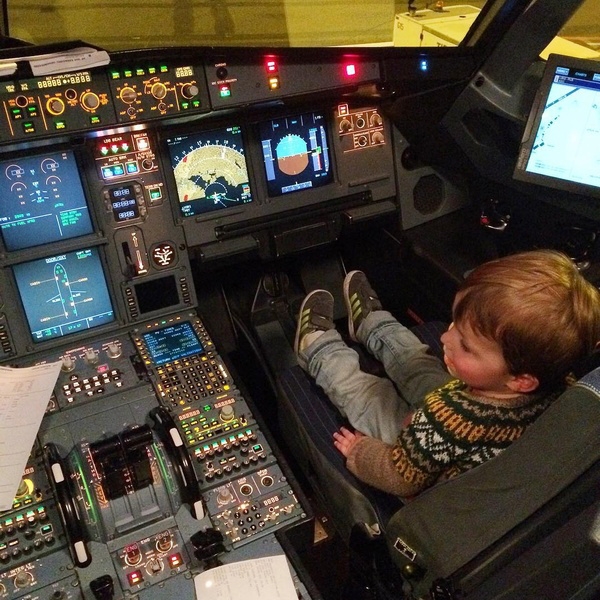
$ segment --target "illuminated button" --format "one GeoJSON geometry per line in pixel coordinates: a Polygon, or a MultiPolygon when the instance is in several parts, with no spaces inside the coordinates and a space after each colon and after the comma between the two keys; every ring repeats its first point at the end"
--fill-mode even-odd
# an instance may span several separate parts
{"type": "Polygon", "coordinates": [[[141,571],[137,570],[136,571],[129,573],[127,576],[130,586],[134,586],[139,584],[143,581],[143,577],[141,571]]]}
{"type": "Polygon", "coordinates": [[[35,124],[30,121],[28,121],[23,123],[23,130],[25,134],[30,134],[35,132],[35,124]]]}
{"type": "Polygon", "coordinates": [[[17,120],[22,118],[23,116],[21,109],[17,107],[15,107],[11,109],[11,115],[13,120],[17,120]]]}
{"type": "Polygon", "coordinates": [[[356,64],[352,63],[347,63],[344,68],[346,76],[348,77],[352,77],[356,76],[357,72],[356,64]]]}
{"type": "Polygon", "coordinates": [[[168,561],[171,568],[176,568],[180,566],[183,562],[181,555],[177,552],[176,554],[169,556],[168,561]]]}
{"type": "Polygon", "coordinates": [[[54,124],[55,130],[59,131],[62,130],[66,129],[66,122],[63,120],[59,120],[61,121],[56,121],[54,124]]]}
{"type": "Polygon", "coordinates": [[[220,97],[224,98],[232,96],[231,95],[231,89],[229,84],[221,84],[219,87],[219,93],[220,97]]]}
{"type": "Polygon", "coordinates": [[[270,76],[268,80],[269,89],[274,90],[276,90],[280,88],[280,81],[278,76],[270,76]]]}

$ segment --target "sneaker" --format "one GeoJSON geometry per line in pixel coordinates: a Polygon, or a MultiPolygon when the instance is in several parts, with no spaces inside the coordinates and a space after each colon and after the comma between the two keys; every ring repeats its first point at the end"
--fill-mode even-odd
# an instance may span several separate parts
{"type": "Polygon", "coordinates": [[[333,320],[333,314],[334,298],[330,292],[322,289],[318,289],[309,293],[305,298],[300,308],[294,346],[294,350],[297,355],[319,336],[310,334],[322,333],[335,327],[333,320]]]}
{"type": "Polygon", "coordinates": [[[357,341],[357,332],[361,324],[371,311],[382,310],[382,305],[375,291],[372,289],[366,276],[362,271],[355,270],[347,274],[344,280],[343,292],[348,314],[348,329],[349,335],[352,340],[357,341]]]}

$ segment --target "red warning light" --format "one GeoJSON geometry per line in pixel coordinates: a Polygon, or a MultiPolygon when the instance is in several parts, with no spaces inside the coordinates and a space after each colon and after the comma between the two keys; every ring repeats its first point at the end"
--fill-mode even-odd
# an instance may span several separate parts
{"type": "Polygon", "coordinates": [[[179,552],[168,557],[169,564],[171,568],[176,568],[180,566],[183,562],[181,555],[180,556],[179,552]]]}
{"type": "Polygon", "coordinates": [[[347,63],[344,68],[345,68],[345,72],[347,77],[352,77],[356,76],[357,71],[356,66],[356,64],[352,63],[347,63]]]}
{"type": "Polygon", "coordinates": [[[137,585],[143,581],[143,579],[141,571],[137,570],[133,572],[132,572],[127,575],[129,582],[130,586],[134,586],[137,585]]]}
{"type": "Polygon", "coordinates": [[[270,58],[266,60],[265,65],[267,73],[271,74],[279,72],[278,71],[278,67],[277,62],[274,58],[270,58]]]}

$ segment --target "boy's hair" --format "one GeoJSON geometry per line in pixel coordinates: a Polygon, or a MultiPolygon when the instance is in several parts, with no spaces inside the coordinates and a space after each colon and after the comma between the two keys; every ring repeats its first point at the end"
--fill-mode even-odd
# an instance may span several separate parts
{"type": "Polygon", "coordinates": [[[538,378],[541,389],[560,384],[576,363],[590,355],[600,340],[600,292],[581,275],[571,260],[561,253],[550,250],[537,250],[511,255],[485,263],[469,274],[460,288],[453,309],[453,319],[458,323],[465,322],[477,332],[499,344],[511,375],[530,374],[538,378]]]}

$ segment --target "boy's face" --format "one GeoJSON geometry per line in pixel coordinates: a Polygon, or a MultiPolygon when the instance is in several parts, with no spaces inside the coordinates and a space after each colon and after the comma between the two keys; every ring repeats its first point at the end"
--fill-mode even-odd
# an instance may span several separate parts
{"type": "Polygon", "coordinates": [[[468,323],[455,324],[453,322],[441,338],[444,350],[444,361],[450,374],[461,380],[471,388],[473,393],[482,396],[497,397],[513,397],[517,395],[512,384],[515,378],[510,374],[499,344],[483,336],[472,329],[468,323]]]}

